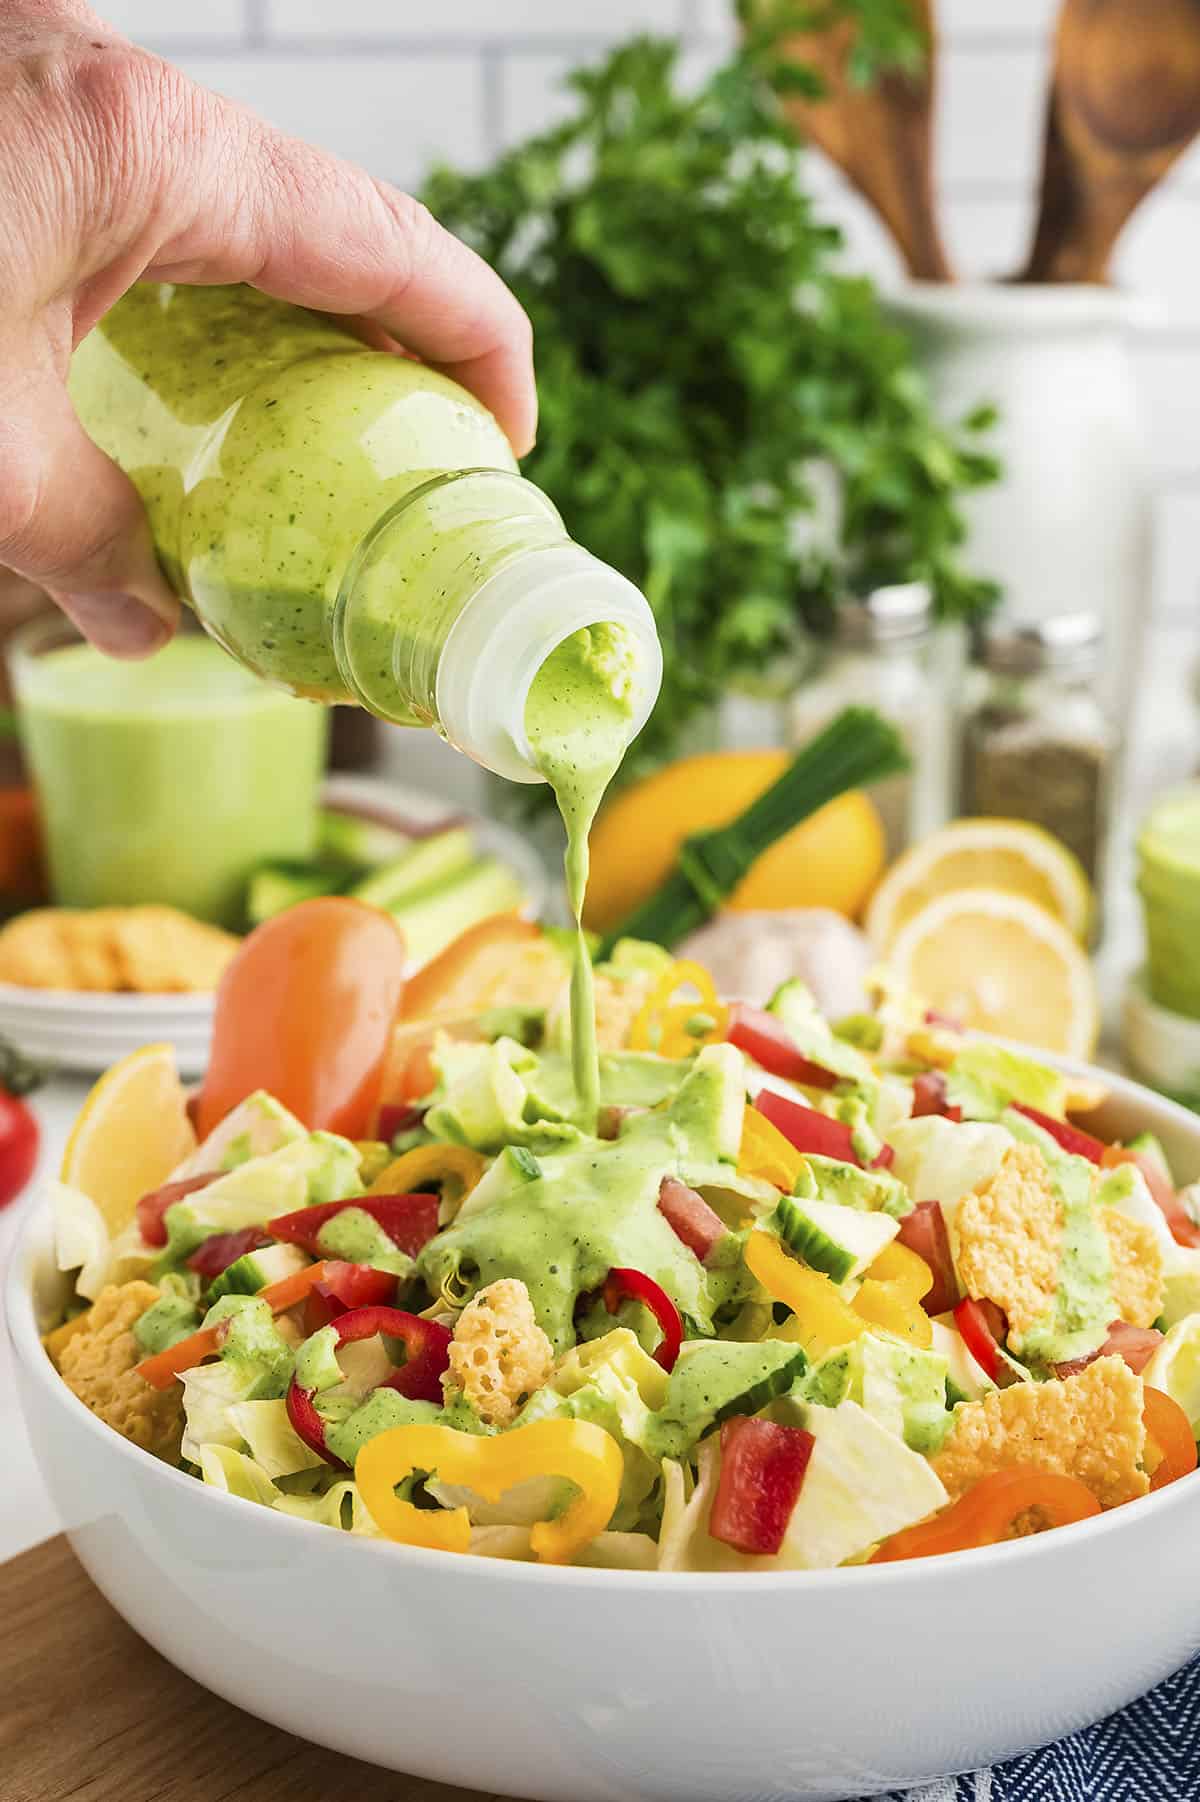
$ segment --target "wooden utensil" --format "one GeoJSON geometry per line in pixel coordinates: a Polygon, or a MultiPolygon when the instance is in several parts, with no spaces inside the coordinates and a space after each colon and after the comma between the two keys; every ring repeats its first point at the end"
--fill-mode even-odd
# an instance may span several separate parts
{"type": "Polygon", "coordinates": [[[913,277],[946,282],[952,277],[937,222],[932,179],[932,130],[937,44],[932,0],[910,0],[915,19],[928,48],[923,68],[915,76],[889,70],[865,88],[851,83],[847,66],[858,26],[852,21],[790,38],[781,46],[783,56],[817,69],[827,90],[819,99],[790,94],[781,98],[784,111],[800,133],[817,144],[859,190],[885,222],[913,277]]]}
{"type": "Polygon", "coordinates": [[[1200,130],[1200,0],[1063,0],[1056,36],[1055,67],[1047,111],[1040,210],[1030,255],[1018,281],[1104,283],[1115,242],[1132,212],[1161,179],[1200,130]]]}

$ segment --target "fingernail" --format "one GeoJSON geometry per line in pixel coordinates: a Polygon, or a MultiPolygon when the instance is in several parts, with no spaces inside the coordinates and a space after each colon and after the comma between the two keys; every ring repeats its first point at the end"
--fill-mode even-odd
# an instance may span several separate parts
{"type": "Polygon", "coordinates": [[[147,603],[125,591],[61,593],[55,597],[62,608],[93,645],[114,657],[137,658],[148,656],[166,644],[173,635],[173,623],[163,617],[147,603]]]}

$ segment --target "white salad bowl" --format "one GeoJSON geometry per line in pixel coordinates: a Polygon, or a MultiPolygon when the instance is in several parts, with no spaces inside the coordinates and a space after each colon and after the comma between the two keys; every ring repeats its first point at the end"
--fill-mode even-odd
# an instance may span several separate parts
{"type": "MultiPolygon", "coordinates": [[[[1007,1545],[904,1564],[770,1575],[677,1574],[539,1567],[395,1546],[295,1520],[205,1486],[131,1445],[91,1415],[54,1372],[37,1336],[62,1296],[47,1211],[29,1220],[8,1275],[7,1304],[18,1383],[35,1451],[79,1558],[110,1602],[158,1651],[199,1682],[251,1713],[346,1754],[431,1779],[547,1802],[777,1802],[863,1796],[997,1761],[1101,1718],[1155,1685],[1200,1646],[1200,1473],[1096,1519],[1007,1545]]],[[[1114,1137],[1149,1128],[1161,1137],[1180,1180],[1200,1179],[1200,1119],[1125,1080],[1090,1071],[1111,1083],[1104,1128],[1114,1137]]]]}

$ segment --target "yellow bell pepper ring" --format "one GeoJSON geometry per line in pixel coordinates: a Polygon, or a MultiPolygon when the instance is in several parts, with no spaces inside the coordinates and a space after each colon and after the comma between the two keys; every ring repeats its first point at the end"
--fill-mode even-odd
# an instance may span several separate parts
{"type": "Polygon", "coordinates": [[[536,1477],[557,1476],[572,1482],[580,1492],[557,1519],[533,1525],[530,1547],[541,1562],[565,1565],[607,1525],[617,1504],[623,1472],[623,1458],[614,1438],[594,1423],[572,1420],[543,1420],[488,1438],[437,1425],[395,1426],[369,1440],[357,1454],[355,1475],[363,1502],[384,1535],[398,1542],[460,1553],[470,1550],[470,1521],[465,1507],[443,1512],[417,1508],[396,1496],[395,1487],[416,1471],[435,1473],[443,1482],[466,1486],[485,1500],[494,1502],[514,1486],[536,1477]]]}
{"type": "Polygon", "coordinates": [[[718,999],[713,978],[704,967],[690,960],[676,960],[664,973],[635,1017],[630,1028],[628,1043],[631,1050],[654,1051],[665,1057],[686,1058],[704,1045],[723,1040],[729,1011],[718,999]],[[687,986],[696,991],[699,1000],[679,1002],[674,999],[687,986]],[[701,1018],[712,1023],[697,1026],[701,1018]]]}
{"type": "Polygon", "coordinates": [[[486,1159],[479,1153],[466,1147],[442,1143],[432,1143],[412,1148],[387,1164],[367,1188],[370,1196],[404,1194],[429,1184],[451,1181],[454,1185],[449,1199],[459,1206],[477,1184],[486,1167],[486,1159]]]}
{"type": "Polygon", "coordinates": [[[933,1279],[925,1262],[905,1247],[889,1244],[869,1269],[852,1301],[847,1301],[829,1277],[806,1266],[788,1253],[780,1241],[760,1228],[749,1235],[744,1252],[746,1264],[767,1293],[793,1310],[793,1318],[775,1330],[775,1336],[802,1344],[814,1359],[850,1342],[872,1327],[879,1327],[925,1350],[932,1344],[932,1326],[919,1301],[933,1279]]]}
{"type": "Polygon", "coordinates": [[[742,1134],[737,1165],[739,1175],[764,1179],[786,1194],[792,1194],[804,1164],[803,1157],[777,1127],[748,1103],[744,1110],[742,1134]]]}

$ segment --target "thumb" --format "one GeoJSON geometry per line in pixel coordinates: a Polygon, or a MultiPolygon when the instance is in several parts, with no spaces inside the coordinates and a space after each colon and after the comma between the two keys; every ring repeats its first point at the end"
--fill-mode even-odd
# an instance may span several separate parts
{"type": "Polygon", "coordinates": [[[63,382],[48,370],[35,376],[0,409],[0,562],[45,589],[96,647],[118,657],[141,658],[160,648],[173,634],[180,606],[158,567],[140,497],[128,478],[91,442],[78,421],[63,382]]]}

